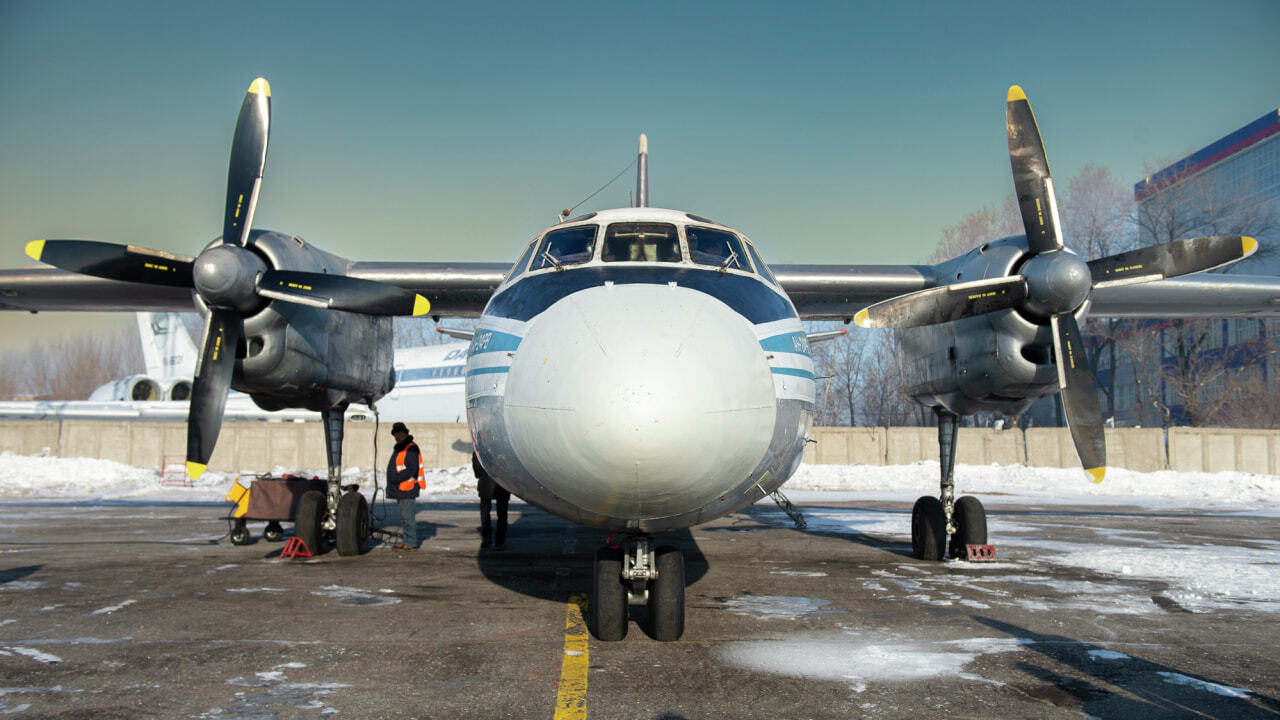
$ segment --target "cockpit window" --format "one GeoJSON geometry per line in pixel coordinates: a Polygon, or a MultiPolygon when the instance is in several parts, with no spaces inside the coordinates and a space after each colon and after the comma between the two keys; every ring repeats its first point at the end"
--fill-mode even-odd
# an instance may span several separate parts
{"type": "Polygon", "coordinates": [[[602,247],[602,260],[606,262],[665,262],[676,263],[682,260],[676,225],[664,223],[630,222],[612,224],[607,227],[602,247]]]}
{"type": "Polygon", "coordinates": [[[511,282],[526,271],[529,261],[538,243],[534,240],[521,255],[507,275],[506,282],[511,282]]]}
{"type": "Polygon", "coordinates": [[[533,261],[532,269],[559,268],[568,265],[581,264],[591,259],[598,225],[586,225],[553,230],[544,235],[533,261]]]}
{"type": "Polygon", "coordinates": [[[759,274],[763,275],[772,284],[777,285],[776,279],[760,257],[756,249],[749,243],[745,243],[748,250],[759,274]]]}
{"type": "Polygon", "coordinates": [[[750,272],[750,266],[741,242],[737,236],[725,231],[693,226],[687,226],[686,233],[689,244],[690,256],[694,263],[706,265],[713,265],[750,272]]]}

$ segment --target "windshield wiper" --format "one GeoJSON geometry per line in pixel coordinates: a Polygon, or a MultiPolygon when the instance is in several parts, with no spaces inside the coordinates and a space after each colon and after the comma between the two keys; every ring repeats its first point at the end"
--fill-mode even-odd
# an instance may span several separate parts
{"type": "Polygon", "coordinates": [[[547,260],[552,264],[553,264],[558,272],[563,272],[565,268],[559,260],[549,253],[549,248],[542,251],[542,257],[547,260]]]}
{"type": "Polygon", "coordinates": [[[729,255],[719,267],[719,270],[722,274],[732,262],[736,268],[741,269],[741,265],[738,261],[738,257],[735,250],[726,241],[726,246],[730,253],[729,255]]]}

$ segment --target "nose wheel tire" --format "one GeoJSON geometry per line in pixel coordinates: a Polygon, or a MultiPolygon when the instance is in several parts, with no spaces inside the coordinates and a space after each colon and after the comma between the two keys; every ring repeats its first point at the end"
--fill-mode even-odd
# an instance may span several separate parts
{"type": "Polygon", "coordinates": [[[950,540],[950,555],[954,558],[963,558],[967,556],[966,545],[986,545],[988,537],[985,510],[979,499],[972,496],[963,496],[956,501],[953,514],[953,519],[956,529],[950,540]]]}
{"type": "Polygon", "coordinates": [[[305,493],[299,501],[295,514],[295,536],[299,538],[314,555],[318,555],[324,551],[325,535],[321,524],[326,510],[326,495],[318,490],[312,490],[305,493]]]}
{"type": "Polygon", "coordinates": [[[912,512],[912,546],[914,556],[919,559],[936,561],[944,559],[947,542],[945,512],[941,501],[937,497],[925,496],[917,499],[912,512]]]}
{"type": "Polygon", "coordinates": [[[655,639],[666,642],[680,639],[684,629],[685,591],[685,571],[683,554],[676,547],[665,546],[655,549],[655,564],[657,575],[649,589],[648,605],[651,629],[655,639]]]}
{"type": "Polygon", "coordinates": [[[363,495],[357,491],[344,493],[339,501],[336,531],[336,542],[338,553],[344,556],[362,554],[367,551],[370,536],[368,507],[367,502],[363,495]]]}
{"type": "Polygon", "coordinates": [[[595,558],[593,578],[593,593],[591,599],[591,614],[593,629],[597,638],[602,641],[619,641],[625,637],[628,626],[628,592],[621,579],[624,558],[622,549],[605,547],[598,550],[595,558]]]}

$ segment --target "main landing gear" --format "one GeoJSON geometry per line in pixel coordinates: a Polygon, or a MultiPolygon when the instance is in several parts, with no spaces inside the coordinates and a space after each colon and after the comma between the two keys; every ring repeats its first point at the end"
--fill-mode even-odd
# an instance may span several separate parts
{"type": "Polygon", "coordinates": [[[592,624],[597,638],[603,641],[619,641],[627,635],[630,604],[648,604],[650,631],[658,641],[675,641],[682,636],[684,628],[685,571],[683,554],[675,547],[663,546],[651,551],[650,538],[645,535],[630,535],[621,547],[611,545],[600,549],[595,558],[591,607],[592,624]]]}
{"type": "Polygon", "coordinates": [[[300,499],[295,512],[295,535],[305,543],[312,553],[317,555],[326,550],[331,538],[341,556],[362,554],[368,550],[370,531],[368,504],[356,485],[340,486],[342,444],[344,432],[344,417],[346,405],[324,410],[323,416],[328,466],[328,488],[326,493],[315,490],[307,492],[300,499]]]}
{"type": "Polygon", "coordinates": [[[948,550],[952,558],[972,559],[967,547],[974,546],[988,547],[985,508],[976,497],[966,495],[954,501],[954,473],[959,416],[941,408],[934,408],[937,419],[940,451],[941,485],[940,498],[925,496],[917,499],[912,512],[912,547],[915,558],[935,561],[944,559],[948,550]]]}

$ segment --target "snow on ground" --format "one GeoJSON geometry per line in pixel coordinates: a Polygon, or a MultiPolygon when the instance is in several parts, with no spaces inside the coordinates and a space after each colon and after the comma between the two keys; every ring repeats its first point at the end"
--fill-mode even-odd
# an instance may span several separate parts
{"type": "MultiPolygon", "coordinates": [[[[1205,473],[1159,472],[1143,474],[1114,467],[1102,484],[1093,484],[1080,469],[1015,466],[959,466],[957,470],[957,495],[978,494],[991,507],[1006,502],[1131,505],[1147,507],[1280,512],[1280,477],[1237,472],[1205,473]]],[[[139,468],[105,460],[28,456],[0,453],[0,500],[49,499],[85,500],[222,501],[236,474],[209,471],[191,487],[162,485],[158,468],[139,468]]],[[[782,489],[795,500],[811,503],[826,500],[881,500],[910,503],[921,494],[937,494],[939,467],[935,461],[896,466],[804,465],[782,489]]],[[[476,482],[469,464],[426,471],[427,495],[473,495],[476,482]]],[[[373,494],[373,472],[350,467],[344,471],[344,482],[358,482],[367,496],[373,494]]],[[[324,470],[309,470],[305,474],[324,477],[324,470]]],[[[276,475],[295,471],[287,468],[273,468],[276,475]]]]}

